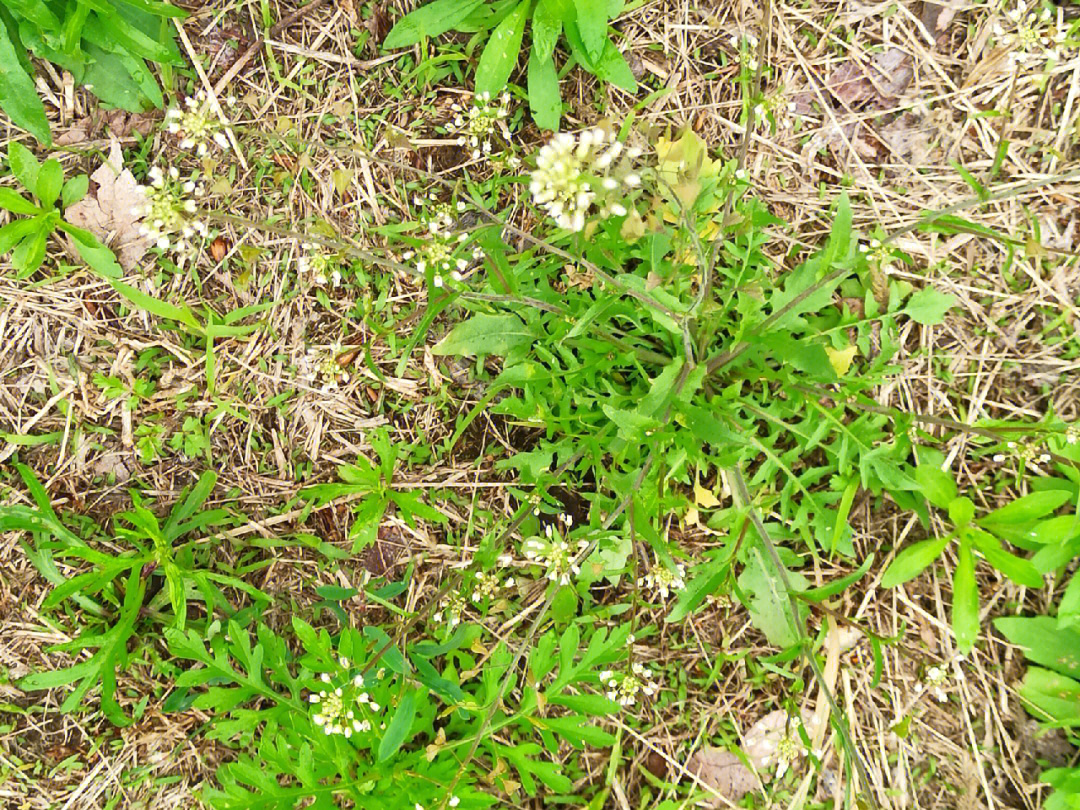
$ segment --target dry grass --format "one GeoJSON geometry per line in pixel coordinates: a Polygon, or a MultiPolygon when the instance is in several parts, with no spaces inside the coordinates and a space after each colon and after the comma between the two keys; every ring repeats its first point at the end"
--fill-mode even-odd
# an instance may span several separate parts
{"type": "MultiPolygon", "coordinates": [[[[381,325],[363,318],[365,303],[333,290],[324,301],[288,281],[300,247],[296,238],[224,225],[225,259],[199,274],[163,278],[166,293],[213,304],[218,313],[272,299],[267,328],[246,339],[218,342],[218,398],[206,392],[203,358],[138,314],[128,314],[107,284],[79,271],[43,286],[0,278],[0,426],[10,433],[60,433],[63,441],[20,451],[60,505],[104,520],[125,502],[125,480],[132,475],[167,503],[206,466],[202,458],[141,463],[136,448],[140,423],[159,418],[166,435],[191,416],[205,420],[221,487],[251,519],[230,534],[257,538],[304,530],[341,543],[341,517],[328,508],[301,525],[299,509],[280,509],[296,495],[299,465],[315,480],[332,480],[334,466],[369,450],[366,430],[387,423],[399,440],[443,441],[454,428],[441,409],[466,412],[479,396],[420,346],[403,368],[381,325]],[[178,358],[133,424],[131,414],[92,383],[94,373],[130,380],[137,355],[155,345],[178,358]],[[339,341],[370,353],[349,358],[350,380],[328,393],[308,378],[318,357],[339,341]]],[[[710,4],[654,0],[621,19],[629,62],[650,90],[665,90],[639,112],[639,127],[690,127],[730,156],[742,145],[741,104],[729,40],[734,33],[758,35],[772,72],[765,85],[818,110],[796,130],[759,128],[750,136],[746,164],[759,195],[792,226],[777,237],[811,245],[829,233],[828,205],[841,185],[851,194],[857,228],[889,231],[913,225],[923,212],[967,200],[972,193],[950,162],[988,182],[1001,143],[1007,142],[996,184],[1018,188],[1077,166],[1080,56],[1055,67],[1044,84],[1016,71],[988,39],[997,12],[982,5],[951,5],[955,19],[938,34],[923,27],[933,9],[838,2],[710,4]],[[851,107],[830,96],[830,76],[868,63],[888,46],[907,53],[912,80],[899,96],[851,107]]],[[[898,243],[916,262],[896,275],[953,293],[962,306],[942,327],[905,327],[902,375],[878,392],[878,402],[970,423],[981,418],[1077,417],[1078,181],[1049,183],[987,203],[971,217],[1003,233],[1028,236],[1037,221],[1047,250],[1069,257],[1051,271],[1019,254],[1005,275],[1006,246],[963,233],[945,239],[911,231],[898,243]]],[[[1035,738],[1012,691],[1021,667],[1015,651],[992,639],[964,666],[955,701],[942,705],[914,689],[927,666],[951,661],[947,586],[928,576],[886,593],[869,580],[845,596],[839,613],[899,642],[887,648],[882,683],[871,687],[868,647],[858,645],[839,656],[834,690],[848,714],[879,805],[888,808],[1033,808],[1039,805],[1035,758],[1060,758],[1053,739],[1035,738]],[[895,721],[912,713],[906,736],[895,733],[895,721]]],[[[288,3],[272,3],[275,19],[291,20],[262,41],[258,2],[197,5],[184,27],[189,55],[205,60],[198,85],[240,98],[244,124],[312,142],[368,133],[375,154],[451,178],[466,157],[435,132],[456,89],[401,93],[403,80],[386,57],[352,52],[351,3],[326,3],[299,15],[288,3]],[[319,124],[329,114],[348,122],[319,124]]],[[[136,725],[123,730],[57,713],[58,699],[0,685],[0,805],[14,808],[97,807],[191,807],[191,791],[227,752],[197,739],[200,713],[161,714],[158,693],[136,725]]],[[[675,773],[690,742],[749,725],[789,695],[778,677],[748,682],[746,660],[771,653],[740,607],[718,602],[678,629],[667,629],[636,644],[635,653],[666,672],[708,672],[719,648],[734,656],[705,690],[689,682],[686,703],[643,715],[624,727],[627,762],[618,771],[609,806],[635,808],[645,771],[675,773]]],[[[256,219],[283,214],[300,231],[355,233],[409,216],[404,174],[362,158],[315,149],[305,153],[251,139],[238,127],[241,155],[203,162],[225,203],[256,219]],[[305,166],[310,184],[277,182],[305,166]],[[341,176],[355,179],[343,199],[333,188],[341,176]]],[[[0,661],[11,677],[60,662],[41,648],[67,638],[36,611],[47,590],[12,535],[0,537],[0,661]]],[[[497,515],[509,512],[509,495],[486,450],[516,443],[504,425],[482,416],[459,452],[461,467],[439,467],[404,483],[462,493],[450,516],[464,526],[472,496],[497,515]]],[[[55,131],[84,132],[65,160],[70,168],[93,170],[108,142],[95,128],[88,98],[50,77],[55,131]]],[[[363,576],[361,561],[346,562],[341,579],[302,551],[291,550],[265,570],[259,586],[310,605],[313,585],[363,576]]],[[[445,545],[441,536],[396,525],[387,529],[418,563],[409,604],[420,604],[467,549],[445,545]]],[[[598,120],[597,100],[614,119],[640,101],[575,72],[564,86],[570,128],[598,120]]],[[[912,535],[916,525],[897,515],[875,513],[867,500],[855,510],[858,549],[865,554],[912,535]]],[[[421,316],[425,292],[403,274],[385,279],[385,318],[405,338],[421,316]]],[[[991,616],[1041,599],[993,577],[981,583],[985,610],[991,616]]],[[[987,471],[964,462],[965,438],[952,442],[962,481],[988,503],[1007,496],[981,487],[987,471]]],[[[134,695],[148,695],[151,667],[138,665],[122,685],[134,695]]],[[[190,162],[166,136],[153,147],[190,162]]],[[[685,538],[691,551],[709,541],[705,536],[685,538]]],[[[359,619],[370,620],[369,606],[353,603],[359,619]]],[[[139,124],[111,119],[114,132],[139,124]]],[[[17,449],[0,442],[0,462],[17,449]]],[[[817,570],[818,585],[834,572],[817,570]]]]}

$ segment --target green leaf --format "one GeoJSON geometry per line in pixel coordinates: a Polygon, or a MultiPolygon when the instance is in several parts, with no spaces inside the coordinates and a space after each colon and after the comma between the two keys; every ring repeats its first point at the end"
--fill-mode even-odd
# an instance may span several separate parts
{"type": "Polygon", "coordinates": [[[34,215],[41,212],[38,207],[12,189],[7,187],[0,187],[0,207],[15,214],[28,215],[34,215]]]}
{"type": "Polygon", "coordinates": [[[63,185],[63,170],[58,160],[50,159],[43,164],[39,172],[35,193],[43,207],[52,207],[59,196],[63,185]]]}
{"type": "Polygon", "coordinates": [[[1080,679],[1080,632],[1070,627],[1060,627],[1057,620],[1048,616],[1031,617],[1002,617],[994,620],[994,627],[1012,643],[1024,649],[1026,657],[1043,666],[1071,677],[1080,679]]]}
{"type": "Polygon", "coordinates": [[[589,724],[587,719],[583,716],[570,716],[557,718],[535,718],[533,722],[553,731],[568,742],[574,747],[580,749],[587,745],[598,747],[609,747],[615,743],[615,737],[607,732],[589,724]]]}
{"type": "Polygon", "coordinates": [[[574,0],[578,30],[586,51],[592,61],[596,63],[604,52],[607,39],[608,16],[607,18],[608,5],[607,0],[574,0]]]}
{"type": "Polygon", "coordinates": [[[939,508],[946,509],[950,503],[957,495],[957,487],[952,475],[935,465],[922,463],[916,468],[915,479],[919,483],[921,493],[930,503],[939,508]]]}
{"type": "Polygon", "coordinates": [[[58,227],[71,236],[75,247],[79,255],[91,269],[108,279],[113,280],[117,279],[123,275],[123,270],[119,265],[112,250],[100,242],[93,233],[62,221],[58,227]]]}
{"type": "Polygon", "coordinates": [[[23,68],[5,25],[0,19],[0,106],[14,124],[27,130],[40,142],[47,146],[52,144],[48,121],[43,104],[37,93],[32,79],[23,68]]]}
{"type": "Polygon", "coordinates": [[[820,602],[839,594],[849,586],[863,577],[869,569],[873,563],[875,556],[872,552],[864,561],[857,570],[826,585],[804,591],[800,594],[800,598],[806,600],[814,602],[820,602]]]}
{"type": "Polygon", "coordinates": [[[558,129],[562,111],[562,104],[557,75],[553,57],[549,55],[545,60],[538,56],[538,52],[534,49],[529,58],[527,78],[528,100],[531,113],[535,122],[539,128],[554,131],[558,129]]]}
{"type": "Polygon", "coordinates": [[[17,243],[37,229],[38,223],[33,219],[19,219],[8,223],[0,229],[0,255],[4,255],[13,248],[17,243]]]}
{"type": "Polygon", "coordinates": [[[19,271],[20,276],[24,277],[37,270],[45,258],[47,239],[52,231],[51,226],[46,222],[41,221],[41,216],[30,221],[37,223],[37,229],[22,241],[14,250],[11,261],[14,268],[19,271]]]}
{"type": "Polygon", "coordinates": [[[478,94],[488,93],[493,97],[504,89],[517,62],[530,3],[530,0],[523,0],[494,30],[480,58],[475,75],[475,89],[478,94]]]}
{"type": "Polygon", "coordinates": [[[416,710],[417,690],[409,690],[402,698],[398,704],[393,716],[379,745],[377,758],[379,762],[384,762],[394,755],[401,747],[405,741],[411,729],[415,716],[416,710]]]}
{"type": "Polygon", "coordinates": [[[968,526],[971,522],[974,516],[975,507],[973,502],[968,497],[958,497],[953,499],[948,503],[947,507],[950,519],[957,527],[963,528],[968,526]]]}
{"type": "Polygon", "coordinates": [[[1080,683],[1057,672],[1032,666],[1027,672],[1020,689],[1020,696],[1034,707],[1032,713],[1041,719],[1049,720],[1057,724],[1074,727],[1080,726],[1080,683]]]}
{"type": "MultiPolygon", "coordinates": [[[[785,649],[799,641],[798,625],[802,620],[802,616],[793,616],[791,604],[782,581],[771,560],[767,560],[761,549],[755,546],[749,550],[747,565],[738,578],[738,585],[749,594],[748,606],[752,624],[763,632],[771,644],[785,649]]],[[[806,579],[794,571],[787,571],[787,578],[797,592],[806,589],[806,579]]]]}
{"type": "Polygon", "coordinates": [[[730,569],[730,554],[726,554],[701,565],[695,569],[685,588],[678,592],[678,599],[665,621],[669,623],[679,622],[699,607],[709,595],[716,592],[727,576],[730,569]]]}
{"type": "Polygon", "coordinates": [[[969,544],[965,538],[961,538],[957,567],[953,579],[953,592],[952,623],[957,642],[958,651],[963,655],[970,653],[978,634],[979,626],[979,597],[974,568],[974,558],[969,544]]]}
{"type": "Polygon", "coordinates": [[[612,41],[608,40],[599,58],[594,61],[593,71],[597,77],[631,93],[637,92],[638,85],[633,73],[622,54],[612,41]]]}
{"type": "Polygon", "coordinates": [[[926,287],[911,296],[908,303],[903,312],[916,322],[923,325],[933,325],[942,323],[946,312],[955,305],[956,298],[949,294],[942,293],[931,287],[926,287]]]}
{"type": "Polygon", "coordinates": [[[1018,584],[1032,588],[1039,589],[1045,585],[1042,576],[1031,561],[1014,555],[1005,550],[999,540],[988,533],[977,529],[967,531],[969,537],[991,566],[1018,584]]]}
{"type": "Polygon", "coordinates": [[[575,695],[563,694],[546,695],[547,702],[568,708],[572,711],[594,716],[605,716],[617,713],[621,710],[619,704],[602,695],[586,694],[575,695]]]}
{"type": "Polygon", "coordinates": [[[144,92],[143,84],[135,79],[129,66],[139,61],[136,57],[125,57],[108,51],[91,42],[86,42],[84,46],[91,59],[83,76],[83,82],[92,86],[92,93],[107,104],[134,113],[144,112],[154,106],[154,99],[144,92]]]}
{"type": "Polygon", "coordinates": [[[529,344],[533,341],[533,334],[525,324],[516,316],[507,314],[498,315],[478,314],[455,326],[432,350],[433,354],[460,356],[491,355],[504,356],[514,349],[529,344]]]}
{"type": "Polygon", "coordinates": [[[915,577],[938,558],[948,543],[948,538],[930,539],[918,542],[908,547],[898,554],[883,575],[881,581],[881,586],[887,588],[895,587],[915,577]]]}
{"type": "Polygon", "coordinates": [[[533,14],[531,22],[531,42],[530,63],[535,60],[541,63],[552,61],[552,68],[554,68],[552,57],[563,25],[561,11],[554,0],[539,0],[533,14]]]}
{"type": "Polygon", "coordinates": [[[986,515],[977,522],[985,527],[992,528],[997,525],[1005,525],[1020,524],[1036,520],[1052,513],[1072,498],[1071,494],[1065,490],[1056,489],[1034,492],[1020,498],[986,515]]]}
{"type": "Polygon", "coordinates": [[[453,29],[478,7],[483,0],[436,0],[415,10],[399,20],[391,30],[382,43],[382,50],[392,50],[411,46],[426,37],[434,37],[453,29]]]}
{"type": "Polygon", "coordinates": [[[70,179],[64,184],[61,194],[61,200],[63,207],[67,207],[79,201],[84,198],[88,190],[89,177],[83,173],[70,179]]]}
{"type": "Polygon", "coordinates": [[[13,173],[26,190],[36,195],[36,193],[40,164],[31,151],[21,143],[17,141],[12,141],[9,146],[8,153],[8,160],[13,173]]]}

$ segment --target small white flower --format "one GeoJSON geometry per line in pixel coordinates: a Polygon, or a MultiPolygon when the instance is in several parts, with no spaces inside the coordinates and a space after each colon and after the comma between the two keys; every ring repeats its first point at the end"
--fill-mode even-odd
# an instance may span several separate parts
{"type": "Polygon", "coordinates": [[[173,134],[183,134],[179,147],[186,149],[195,149],[197,157],[206,156],[211,141],[226,151],[231,146],[224,132],[224,126],[221,120],[213,110],[211,102],[204,91],[200,91],[193,97],[187,97],[184,105],[187,109],[172,108],[166,113],[167,131],[173,134]]]}

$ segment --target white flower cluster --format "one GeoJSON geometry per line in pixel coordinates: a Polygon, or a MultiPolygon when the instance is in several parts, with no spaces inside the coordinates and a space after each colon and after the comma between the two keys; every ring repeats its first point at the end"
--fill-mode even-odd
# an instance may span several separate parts
{"type": "MultiPolygon", "coordinates": [[[[329,673],[322,673],[321,680],[329,687],[309,695],[309,702],[319,708],[311,718],[312,722],[323,730],[326,735],[339,734],[349,739],[354,733],[363,733],[372,730],[371,716],[376,715],[381,711],[380,705],[372,700],[368,692],[364,691],[365,683],[363,676],[357,673],[345,686],[331,687],[332,679],[329,673]]],[[[348,668],[349,662],[343,658],[339,660],[343,668],[348,668]]]]}
{"type": "Polygon", "coordinates": [[[207,237],[209,231],[205,223],[195,217],[197,209],[196,200],[205,193],[202,185],[192,177],[181,183],[179,169],[171,166],[167,172],[154,165],[148,172],[150,185],[140,187],[146,204],[133,207],[132,214],[144,218],[139,230],[142,234],[150,238],[160,250],[172,250],[177,257],[177,264],[182,267],[189,260],[193,260],[197,250],[195,239],[207,237]]]}
{"type": "Polygon", "coordinates": [[[754,112],[758,126],[770,125],[778,129],[787,129],[791,127],[796,117],[797,104],[793,101],[788,100],[783,88],[778,86],[771,92],[765,95],[759,103],[755,105],[754,112]]]}
{"type": "Polygon", "coordinates": [[[466,599],[462,594],[455,592],[451,592],[441,599],[439,605],[439,610],[432,615],[433,620],[440,623],[444,622],[450,627],[454,627],[460,624],[462,615],[467,607],[466,599]]]}
{"type": "Polygon", "coordinates": [[[991,459],[996,463],[1004,463],[1010,455],[1014,456],[1024,463],[1031,463],[1035,462],[1048,463],[1052,460],[1051,454],[1046,452],[1040,452],[1040,445],[1035,442],[1020,442],[1010,441],[1005,446],[1011,453],[997,453],[991,459]]]}
{"type": "Polygon", "coordinates": [[[351,375],[346,367],[341,364],[338,359],[344,349],[339,341],[323,349],[311,349],[311,355],[313,370],[310,376],[313,382],[321,382],[324,390],[331,390],[350,381],[351,375]]]}
{"type": "Polygon", "coordinates": [[[1007,30],[1000,20],[995,22],[992,29],[999,45],[1008,49],[1009,64],[1019,67],[1026,64],[1049,61],[1059,62],[1066,47],[1067,27],[1054,22],[1054,13],[1046,7],[1029,11],[1019,1],[1016,6],[1003,12],[1004,17],[1015,29],[1007,30]]]}
{"type": "Polygon", "coordinates": [[[651,670],[638,662],[632,662],[629,673],[615,673],[611,671],[604,671],[599,674],[600,681],[606,688],[606,697],[624,707],[632,706],[637,700],[639,693],[651,697],[657,693],[659,687],[651,670]]]}
{"type": "Polygon", "coordinates": [[[509,114],[510,94],[505,92],[498,98],[498,103],[494,103],[489,92],[474,95],[471,106],[465,107],[456,102],[451,105],[451,109],[455,114],[450,127],[451,131],[458,134],[458,145],[471,147],[471,159],[477,159],[483,156],[490,156],[494,151],[493,140],[501,136],[504,141],[509,142],[511,137],[505,121],[509,114]]]}
{"type": "Polygon", "coordinates": [[[318,285],[330,285],[335,288],[340,286],[342,279],[342,274],[340,268],[341,258],[338,253],[326,249],[320,245],[312,243],[303,243],[301,247],[303,251],[299,257],[297,265],[299,273],[304,276],[310,276],[318,285]]]}
{"type": "Polygon", "coordinates": [[[615,132],[597,127],[576,134],[558,133],[539,152],[536,159],[536,168],[531,174],[530,190],[534,203],[546,210],[561,228],[577,232],[584,230],[587,216],[595,205],[601,218],[626,215],[628,210],[625,204],[628,193],[641,185],[641,176],[632,170],[632,164],[642,153],[637,147],[626,147],[618,140],[615,132]]]}
{"type": "Polygon", "coordinates": [[[584,540],[579,540],[575,547],[553,530],[550,524],[545,527],[546,541],[535,537],[526,540],[523,547],[523,553],[527,560],[546,568],[546,578],[561,585],[568,585],[574,577],[580,574],[580,566],[575,559],[589,544],[584,540]]]}
{"type": "MultiPolygon", "coordinates": [[[[482,257],[482,251],[478,246],[462,256],[462,246],[469,236],[465,232],[453,233],[454,219],[449,205],[440,204],[433,207],[426,222],[426,239],[418,249],[404,252],[401,257],[406,261],[415,260],[416,271],[421,275],[426,275],[429,270],[433,272],[432,283],[437,288],[444,287],[447,278],[455,282],[461,282],[471,265],[482,257]]],[[[459,212],[466,208],[463,202],[456,207],[459,212]]]]}
{"type": "Polygon", "coordinates": [[[1065,433],[1065,439],[1067,444],[1076,444],[1080,439],[1080,425],[1072,424],[1067,427],[1065,433]]]}
{"type": "MultiPolygon", "coordinates": [[[[776,753],[777,769],[774,777],[778,779],[804,754],[805,747],[799,731],[802,722],[797,718],[790,717],[784,736],[777,742],[776,753]]],[[[772,760],[772,756],[767,754],[763,759],[763,765],[768,766],[772,760]]]]}
{"type": "Polygon", "coordinates": [[[750,72],[755,72],[758,67],[757,56],[758,38],[752,34],[748,34],[741,38],[737,35],[733,35],[729,40],[729,44],[737,53],[737,58],[741,67],[750,72]]]}
{"type": "Polygon", "coordinates": [[[945,703],[948,699],[946,688],[952,680],[949,673],[949,663],[957,665],[957,674],[962,677],[958,666],[964,662],[964,656],[957,655],[951,661],[941,665],[934,665],[928,668],[925,674],[924,681],[916,684],[915,689],[916,694],[921,694],[927,687],[938,702],[945,703]]]}
{"type": "MultiPolygon", "coordinates": [[[[175,107],[168,110],[165,117],[167,132],[181,136],[180,147],[184,149],[194,149],[197,157],[204,157],[209,149],[209,143],[213,142],[223,149],[229,149],[229,141],[225,134],[223,123],[212,109],[210,101],[205,92],[200,90],[195,96],[186,98],[182,108],[175,107]]],[[[233,107],[236,103],[236,98],[230,96],[226,100],[226,106],[233,107]]]]}
{"type": "Polygon", "coordinates": [[[673,570],[658,559],[650,568],[648,572],[638,580],[638,585],[642,585],[654,591],[660,599],[667,600],[672,593],[683,590],[686,584],[685,579],[685,565],[676,563],[673,570]]]}
{"type": "Polygon", "coordinates": [[[515,581],[512,576],[501,582],[496,574],[480,571],[475,575],[472,592],[470,598],[473,603],[479,603],[484,600],[496,596],[501,588],[514,586],[515,581]]]}

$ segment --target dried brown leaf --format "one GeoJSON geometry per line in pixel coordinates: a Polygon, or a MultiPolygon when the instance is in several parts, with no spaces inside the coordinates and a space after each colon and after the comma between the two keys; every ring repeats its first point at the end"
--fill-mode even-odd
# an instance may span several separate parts
{"type": "Polygon", "coordinates": [[[123,158],[119,142],[114,138],[111,143],[109,157],[90,177],[96,188],[94,192],[65,210],[65,218],[72,224],[90,231],[114,250],[121,266],[126,270],[134,268],[150,246],[150,240],[140,232],[138,223],[142,215],[133,213],[134,208],[145,205],[145,196],[130,170],[123,167],[123,158]]]}
{"type": "MultiPolygon", "coordinates": [[[[732,802],[737,802],[746,794],[757,787],[758,781],[751,770],[733,753],[721,748],[704,748],[694,753],[687,763],[687,770],[705,785],[732,802]]],[[[715,798],[708,806],[717,807],[723,806],[715,798]]]]}
{"type": "Polygon", "coordinates": [[[911,55],[899,48],[891,48],[876,55],[865,66],[852,61],[845,62],[830,75],[826,82],[826,86],[841,105],[849,109],[886,109],[893,106],[910,84],[915,74],[911,55]]]}

